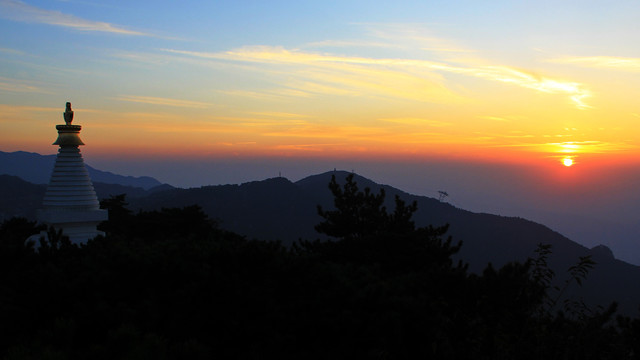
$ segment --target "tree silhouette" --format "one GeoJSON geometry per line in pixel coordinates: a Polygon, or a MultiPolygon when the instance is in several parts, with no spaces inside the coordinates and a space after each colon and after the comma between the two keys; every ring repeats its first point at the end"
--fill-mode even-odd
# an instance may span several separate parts
{"type": "MultiPolygon", "coordinates": [[[[328,186],[334,197],[335,210],[325,210],[318,205],[318,213],[324,220],[316,226],[316,231],[340,239],[336,242],[301,242],[306,250],[322,254],[335,260],[381,264],[391,269],[405,269],[440,268],[447,272],[453,268],[451,256],[459,251],[461,244],[453,245],[450,237],[442,240],[448,229],[448,225],[437,227],[430,226],[416,229],[412,218],[417,208],[416,201],[408,205],[396,195],[395,199],[395,210],[390,214],[384,205],[386,192],[382,188],[378,194],[372,193],[369,187],[360,192],[353,174],[346,176],[345,184],[341,187],[333,175],[328,186]]],[[[457,265],[462,270],[462,264],[457,265]]]]}
{"type": "Polygon", "coordinates": [[[334,197],[334,205],[336,209],[326,211],[318,204],[318,214],[325,219],[315,227],[316,231],[342,240],[356,239],[387,232],[396,233],[409,233],[415,229],[414,223],[411,219],[418,206],[415,201],[407,206],[404,201],[397,196],[395,198],[395,209],[392,214],[388,214],[384,205],[385,197],[385,192],[382,188],[378,194],[372,193],[370,188],[365,188],[363,192],[359,190],[353,174],[349,174],[342,189],[337,182],[334,174],[328,186],[334,197]]]}

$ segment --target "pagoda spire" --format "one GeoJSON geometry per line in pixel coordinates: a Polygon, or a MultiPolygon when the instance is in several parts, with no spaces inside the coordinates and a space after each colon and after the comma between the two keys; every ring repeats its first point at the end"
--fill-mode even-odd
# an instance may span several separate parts
{"type": "Polygon", "coordinates": [[[84,144],[80,138],[81,125],[72,125],[74,112],[71,108],[71,103],[67,102],[64,114],[65,125],[55,125],[58,132],[58,138],[52,145],[59,145],[59,148],[54,167],[43,201],[43,208],[38,213],[38,219],[42,222],[62,230],[63,235],[67,235],[73,243],[82,243],[104,233],[97,230],[97,225],[108,218],[107,210],[99,209],[99,202],[91,180],[84,163],[79,147],[84,144]]]}

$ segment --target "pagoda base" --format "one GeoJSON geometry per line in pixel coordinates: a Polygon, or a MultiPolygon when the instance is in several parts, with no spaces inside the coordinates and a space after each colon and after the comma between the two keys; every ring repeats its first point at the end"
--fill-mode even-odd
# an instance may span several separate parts
{"type": "Polygon", "coordinates": [[[85,243],[89,240],[94,238],[99,235],[105,236],[105,233],[97,230],[97,225],[101,222],[107,220],[108,216],[108,211],[103,209],[83,210],[55,209],[45,209],[38,212],[38,219],[48,225],[52,226],[56,229],[62,229],[62,234],[69,237],[71,242],[77,244],[85,243]]]}

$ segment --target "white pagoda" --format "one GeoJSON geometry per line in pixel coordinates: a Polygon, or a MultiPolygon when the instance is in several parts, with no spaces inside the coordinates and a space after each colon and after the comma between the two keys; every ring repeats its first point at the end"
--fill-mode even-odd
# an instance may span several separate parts
{"type": "Polygon", "coordinates": [[[108,210],[100,209],[97,196],[80,152],[79,146],[84,144],[79,136],[81,125],[72,125],[73,115],[71,108],[71,103],[67,102],[64,114],[65,125],[57,125],[58,137],[54,144],[59,146],[54,168],[43,201],[43,208],[38,213],[38,220],[57,229],[62,229],[62,234],[68,236],[72,243],[83,243],[105,233],[97,230],[97,225],[108,218],[108,210]]]}

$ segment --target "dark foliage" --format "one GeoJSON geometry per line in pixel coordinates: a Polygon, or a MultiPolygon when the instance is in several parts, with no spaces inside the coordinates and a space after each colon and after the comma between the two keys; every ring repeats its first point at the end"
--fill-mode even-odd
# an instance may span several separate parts
{"type": "MultiPolygon", "coordinates": [[[[640,319],[621,318],[614,322],[615,304],[607,309],[586,309],[568,301],[561,307],[554,301],[562,290],[551,287],[553,275],[545,262],[551,248],[541,246],[536,257],[525,263],[510,263],[498,269],[489,265],[481,275],[469,274],[465,265],[451,261],[461,246],[444,237],[448,227],[415,228],[411,218],[417,207],[396,199],[396,210],[390,214],[383,208],[384,193],[361,192],[352,180],[341,189],[333,180],[330,186],[336,200],[336,210],[318,210],[324,219],[317,230],[337,238],[334,242],[302,241],[287,249],[279,243],[250,240],[219,228],[197,206],[132,214],[127,208],[124,196],[112,197],[101,204],[110,211],[110,220],[100,226],[108,234],[77,247],[52,229],[40,244],[25,244],[24,239],[43,230],[25,219],[11,219],[0,226],[0,359],[190,359],[235,358],[239,359],[284,358],[326,359],[345,358],[526,359],[632,359],[639,355],[640,319]]],[[[585,277],[593,263],[583,258],[569,272],[576,283],[585,277]]]]}
{"type": "Polygon", "coordinates": [[[318,212],[325,220],[314,228],[319,232],[343,240],[359,239],[392,232],[400,234],[413,232],[415,225],[411,219],[413,214],[418,209],[415,200],[409,207],[396,195],[395,200],[396,208],[392,214],[388,214],[384,206],[385,192],[382,188],[378,194],[373,194],[368,186],[364,191],[359,191],[357,184],[354,180],[354,175],[350,174],[346,178],[343,190],[337,182],[334,174],[328,187],[334,196],[334,202],[335,210],[325,211],[318,205],[318,212]]]}

